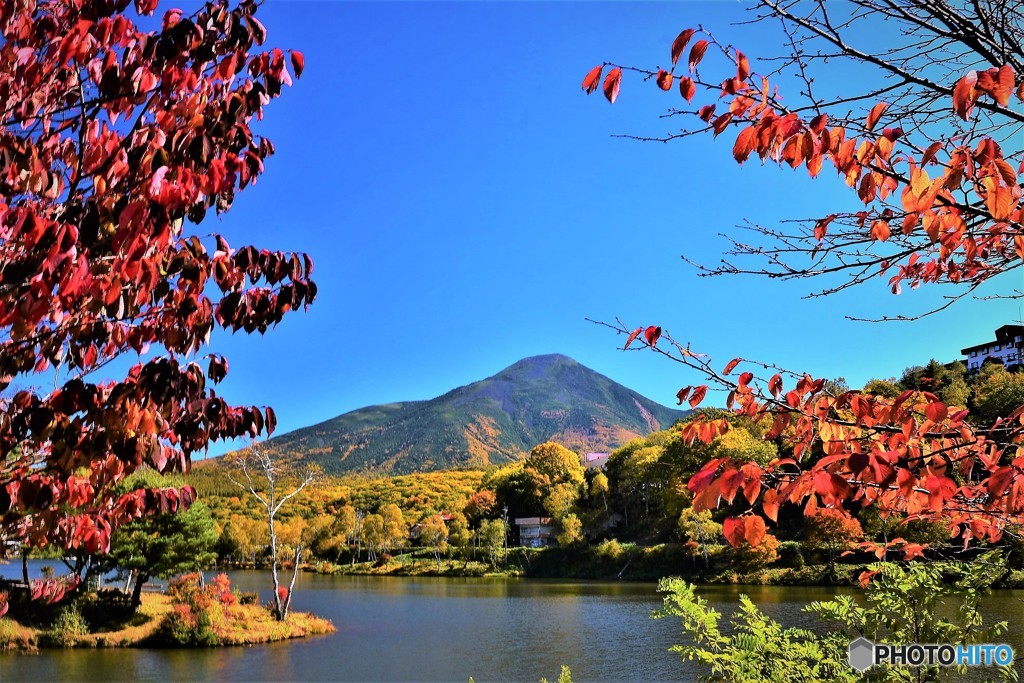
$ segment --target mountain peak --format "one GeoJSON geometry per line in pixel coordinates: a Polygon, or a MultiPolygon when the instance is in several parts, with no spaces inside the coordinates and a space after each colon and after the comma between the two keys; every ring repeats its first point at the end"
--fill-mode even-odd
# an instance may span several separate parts
{"type": "Polygon", "coordinates": [[[269,444],[286,458],[317,461],[327,472],[342,473],[350,471],[400,473],[483,466],[520,459],[536,444],[552,439],[580,452],[607,452],[655,429],[664,429],[686,413],[662,406],[560,353],[525,357],[488,378],[467,385],[430,400],[372,406],[347,413],[319,424],[273,438],[269,444]]]}
{"type": "Polygon", "coordinates": [[[568,367],[580,365],[577,361],[563,354],[552,353],[527,357],[520,360],[507,367],[498,374],[501,375],[510,372],[526,370],[527,371],[546,371],[560,365],[568,367]]]}
{"type": "Polygon", "coordinates": [[[578,364],[575,360],[570,357],[563,354],[555,353],[531,356],[521,359],[518,363],[552,364],[558,362],[567,362],[573,364],[578,364]]]}

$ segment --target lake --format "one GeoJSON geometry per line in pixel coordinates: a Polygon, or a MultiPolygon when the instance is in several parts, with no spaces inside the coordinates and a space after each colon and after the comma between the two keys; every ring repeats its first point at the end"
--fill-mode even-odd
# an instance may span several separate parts
{"type": "MultiPolygon", "coordinates": [[[[129,649],[50,651],[35,656],[0,654],[0,680],[53,681],[67,680],[138,681],[197,680],[466,681],[471,675],[478,681],[536,681],[543,675],[554,681],[563,662],[571,667],[575,681],[692,680],[698,671],[666,649],[681,638],[675,619],[651,620],[648,615],[661,604],[653,584],[618,582],[585,582],[512,579],[463,579],[304,575],[299,576],[294,607],[330,618],[339,629],[335,634],[256,647],[177,650],[129,649]]],[[[721,611],[730,613],[740,593],[747,593],[764,611],[788,625],[808,625],[799,608],[811,600],[826,599],[845,589],[766,586],[707,586],[701,593],[721,611]]],[[[986,600],[986,613],[1011,621],[1009,641],[1018,652],[1024,652],[1024,591],[1001,591],[986,600]]],[[[260,590],[265,600],[270,598],[268,572],[230,571],[235,586],[243,590],[260,590]]],[[[0,565],[2,576],[20,576],[20,564],[0,565]]],[[[34,575],[45,562],[32,562],[34,575]]]]}

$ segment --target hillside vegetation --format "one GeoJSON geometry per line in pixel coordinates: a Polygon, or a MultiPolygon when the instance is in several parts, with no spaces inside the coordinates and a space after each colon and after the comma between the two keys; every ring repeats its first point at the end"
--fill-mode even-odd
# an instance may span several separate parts
{"type": "Polygon", "coordinates": [[[660,405],[565,356],[555,354],[525,358],[489,378],[453,390],[435,399],[366,407],[271,439],[268,445],[285,461],[313,461],[331,475],[352,472],[401,474],[457,468],[470,469],[511,462],[537,444],[551,439],[579,452],[607,452],[636,438],[669,426],[687,413],[660,405]]]}

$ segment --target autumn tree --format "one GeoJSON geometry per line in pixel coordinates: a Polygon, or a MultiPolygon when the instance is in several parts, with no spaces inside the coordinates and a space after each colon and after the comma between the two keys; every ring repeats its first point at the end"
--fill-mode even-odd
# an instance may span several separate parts
{"type": "Polygon", "coordinates": [[[469,548],[473,540],[473,535],[466,517],[460,513],[456,513],[448,524],[448,541],[451,546],[460,550],[464,551],[469,548]]]}
{"type": "Polygon", "coordinates": [[[382,553],[387,547],[388,539],[386,531],[384,518],[378,514],[369,514],[363,519],[362,528],[362,535],[371,561],[376,561],[379,553],[382,553]]]}
{"type": "Polygon", "coordinates": [[[286,620],[291,606],[293,591],[304,549],[300,533],[293,534],[294,539],[290,539],[293,567],[291,580],[287,588],[282,588],[279,578],[278,567],[281,559],[279,543],[278,514],[283,506],[320,477],[320,471],[311,467],[298,474],[297,481],[292,485],[286,478],[289,473],[276,460],[269,450],[262,444],[254,442],[246,449],[230,456],[232,465],[237,468],[238,472],[229,472],[228,477],[235,485],[244,490],[260,505],[263,517],[266,521],[269,537],[270,559],[274,593],[274,616],[281,621],[286,620]]]}
{"type": "Polygon", "coordinates": [[[234,526],[236,530],[239,550],[244,561],[255,565],[259,555],[265,551],[269,543],[266,527],[258,521],[248,517],[234,516],[229,523],[234,526]]]}
{"type": "Polygon", "coordinates": [[[556,540],[560,545],[569,546],[577,544],[583,540],[583,527],[580,519],[575,513],[571,513],[557,519],[557,527],[556,540]]]}
{"type": "MultiPolygon", "coordinates": [[[[341,539],[345,547],[351,548],[358,534],[360,523],[360,519],[358,513],[355,508],[350,505],[344,505],[338,511],[335,520],[333,528],[335,532],[341,539]]],[[[356,555],[352,554],[351,560],[354,565],[356,555]]]]}
{"type": "Polygon", "coordinates": [[[709,565],[708,545],[720,540],[723,528],[721,524],[714,521],[709,510],[696,511],[690,506],[681,512],[677,523],[680,535],[690,543],[696,544],[688,546],[701,552],[705,561],[705,565],[709,565]]]}
{"type": "Polygon", "coordinates": [[[623,514],[626,527],[640,520],[648,520],[652,515],[652,502],[657,516],[661,501],[661,495],[666,483],[665,468],[660,465],[666,451],[666,443],[671,437],[664,432],[656,432],[643,439],[635,439],[611,454],[606,466],[611,488],[614,492],[623,514]]]}
{"type": "Polygon", "coordinates": [[[889,379],[873,379],[868,381],[863,388],[863,392],[867,394],[881,396],[886,398],[895,399],[902,393],[902,391],[893,377],[889,379]]]}
{"type": "Polygon", "coordinates": [[[504,550],[508,530],[505,521],[501,519],[495,519],[491,520],[483,520],[477,530],[478,542],[487,551],[490,562],[493,567],[497,567],[504,550]]]}
{"type": "MultiPolygon", "coordinates": [[[[834,172],[862,207],[837,206],[829,213],[772,226],[752,222],[749,238],[734,239],[729,255],[719,266],[697,266],[707,276],[751,273],[783,280],[824,277],[820,296],[882,280],[894,295],[909,287],[947,285],[946,308],[992,279],[1019,266],[1024,255],[1024,218],[1017,167],[1020,137],[1012,134],[1024,121],[1010,100],[1023,98],[1022,14],[1009,4],[857,0],[847,3],[761,1],[757,4],[764,28],[779,26],[787,50],[776,60],[758,62],[703,29],[684,29],[667,49],[665,68],[644,68],[607,63],[590,70],[582,84],[587,93],[602,89],[609,102],[618,100],[626,72],[646,79],[675,99],[668,116],[681,122],[683,129],[658,138],[667,140],[705,134],[729,136],[734,159],[741,164],[756,156],[763,163],[802,169],[822,183],[834,172]],[[867,32],[856,30],[873,24],[878,31],[872,46],[860,44],[867,32]],[[778,86],[795,80],[799,87],[782,92],[778,86]]],[[[623,348],[650,349],[694,370],[700,381],[679,391],[678,401],[696,408],[713,388],[724,392],[726,409],[765,426],[764,440],[776,442],[785,454],[767,464],[715,456],[687,482],[697,510],[733,505],[741,508],[725,520],[724,531],[733,546],[763,534],[764,520],[776,521],[780,504],[795,504],[811,517],[820,509],[856,505],[943,522],[960,540],[994,542],[1024,521],[1024,459],[1016,451],[1024,436],[1021,405],[989,425],[930,390],[905,390],[895,397],[833,388],[826,379],[743,358],[718,364],[656,324],[633,328],[618,322],[608,325],[627,337],[623,348]]],[[[704,416],[682,427],[684,440],[710,443],[730,428],[729,420],[704,416]]],[[[909,559],[923,552],[921,546],[894,541],[909,559]]],[[[908,321],[934,310],[897,316],[908,321]]],[[[1021,291],[1003,291],[1000,296],[1021,297],[1021,291]]]]}
{"type": "Polygon", "coordinates": [[[439,514],[434,514],[423,520],[420,524],[420,539],[423,544],[432,550],[436,561],[438,570],[440,571],[440,561],[441,555],[447,550],[448,529],[443,517],[439,514]]]}
{"type": "Polygon", "coordinates": [[[1024,404],[1024,373],[1009,373],[1001,364],[993,363],[984,366],[978,376],[975,385],[972,405],[980,421],[987,424],[994,424],[998,419],[1011,417],[1018,407],[1024,404]]]}
{"type": "Polygon", "coordinates": [[[382,508],[381,514],[384,525],[384,533],[386,541],[386,548],[391,550],[400,548],[405,544],[408,537],[408,528],[401,510],[395,503],[389,503],[382,508]]]}
{"type": "Polygon", "coordinates": [[[779,558],[779,541],[775,536],[769,533],[758,543],[754,545],[746,541],[741,542],[735,549],[735,559],[738,567],[745,571],[756,571],[775,563],[779,558]]]}
{"type": "Polygon", "coordinates": [[[213,329],[264,333],[290,311],[305,308],[316,296],[309,257],[246,247],[236,248],[201,224],[209,213],[224,214],[240,192],[256,182],[275,146],[256,132],[265,107],[303,70],[302,53],[263,48],[268,32],[257,18],[258,2],[213,0],[190,13],[168,8],[161,21],[139,20],[156,12],[157,0],[137,0],[131,13],[128,0],[5,2],[0,9],[0,160],[0,516],[3,536],[36,547],[48,545],[91,553],[107,553],[114,529],[144,515],[187,508],[196,497],[192,487],[135,490],[114,496],[114,487],[145,463],[161,472],[187,469],[192,455],[218,440],[271,433],[277,421],[271,408],[230,405],[213,390],[229,371],[226,358],[205,351],[213,329]],[[139,358],[126,372],[115,371],[114,359],[139,358]]]}
{"type": "Polygon", "coordinates": [[[334,518],[330,515],[321,513],[313,515],[304,521],[302,529],[300,542],[316,557],[325,557],[333,550],[334,536],[333,532],[334,518]]]}
{"type": "Polygon", "coordinates": [[[491,510],[492,516],[507,509],[510,518],[537,516],[544,514],[541,499],[538,495],[534,478],[526,470],[523,462],[516,462],[503,465],[485,473],[481,486],[495,493],[495,503],[491,510]]]}
{"type": "Polygon", "coordinates": [[[829,559],[829,568],[833,572],[836,553],[847,550],[864,537],[863,530],[858,520],[839,508],[819,508],[815,513],[805,518],[805,526],[808,544],[812,547],[827,551],[829,559]]]}
{"type": "Polygon", "coordinates": [[[497,498],[495,492],[486,488],[481,488],[472,494],[464,507],[463,513],[470,522],[477,522],[492,515],[497,508],[497,498]]]}
{"type": "Polygon", "coordinates": [[[918,544],[934,547],[941,547],[949,538],[950,533],[948,525],[944,522],[924,519],[909,519],[905,516],[895,515],[884,516],[876,509],[870,509],[863,512],[860,520],[865,538],[871,540],[880,540],[884,543],[888,543],[890,539],[901,538],[908,543],[918,544]]]}
{"type": "Polygon", "coordinates": [[[589,493],[591,498],[600,500],[606,515],[608,514],[608,496],[610,489],[609,480],[607,476],[604,472],[599,472],[592,477],[590,484],[589,493]]]}
{"type": "Polygon", "coordinates": [[[763,430],[746,418],[733,415],[725,411],[701,409],[672,429],[652,433],[641,439],[636,439],[613,452],[606,467],[616,507],[622,510],[627,529],[634,530],[652,540],[655,536],[666,540],[674,536],[677,518],[691,504],[692,498],[685,483],[711,458],[729,457],[738,462],[770,462],[777,454],[776,445],[762,439],[763,430]],[[683,437],[683,428],[692,421],[707,417],[726,419],[730,428],[710,443],[694,443],[683,437]]]}
{"type": "Polygon", "coordinates": [[[542,502],[545,511],[555,519],[562,519],[570,514],[580,497],[580,486],[574,483],[559,483],[550,486],[542,502]]]}
{"type": "Polygon", "coordinates": [[[927,391],[935,394],[945,403],[950,406],[966,406],[970,393],[966,380],[966,367],[960,362],[951,363],[947,366],[932,358],[925,366],[917,366],[906,369],[898,384],[901,390],[927,391]]]}
{"type": "Polygon", "coordinates": [[[561,445],[553,442],[546,442],[536,446],[531,450],[523,464],[525,473],[532,480],[536,496],[542,501],[548,498],[556,487],[562,486],[567,488],[560,494],[561,498],[569,488],[579,490],[584,482],[584,468],[578,455],[561,445]]]}

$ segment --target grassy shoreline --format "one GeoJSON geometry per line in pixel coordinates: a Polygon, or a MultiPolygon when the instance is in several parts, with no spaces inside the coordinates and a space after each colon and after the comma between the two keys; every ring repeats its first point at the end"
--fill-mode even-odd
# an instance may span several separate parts
{"type": "MultiPolygon", "coordinates": [[[[410,577],[425,576],[459,578],[478,577],[648,582],[654,583],[667,576],[678,576],[692,583],[714,585],[855,586],[868,563],[837,563],[832,567],[823,562],[801,563],[796,566],[771,565],[750,570],[712,557],[706,565],[704,559],[683,553],[680,546],[665,544],[658,546],[632,546],[613,556],[603,555],[591,547],[573,548],[512,548],[497,566],[473,556],[444,557],[438,562],[432,554],[420,551],[399,555],[384,563],[358,562],[354,564],[322,562],[305,567],[305,571],[329,575],[403,576],[410,577]]],[[[998,588],[1024,589],[1024,571],[1008,571],[998,588]]]]}
{"type": "Polygon", "coordinates": [[[335,632],[335,627],[330,621],[309,613],[292,612],[286,622],[278,622],[265,607],[255,604],[224,606],[224,621],[216,626],[217,641],[198,644],[183,644],[168,638],[166,630],[170,617],[176,610],[170,596],[162,594],[144,594],[138,611],[123,619],[116,620],[93,632],[55,635],[53,630],[40,625],[28,625],[9,616],[0,617],[0,651],[13,652],[36,652],[41,649],[140,647],[167,648],[185,648],[254,645],[335,632]]]}

